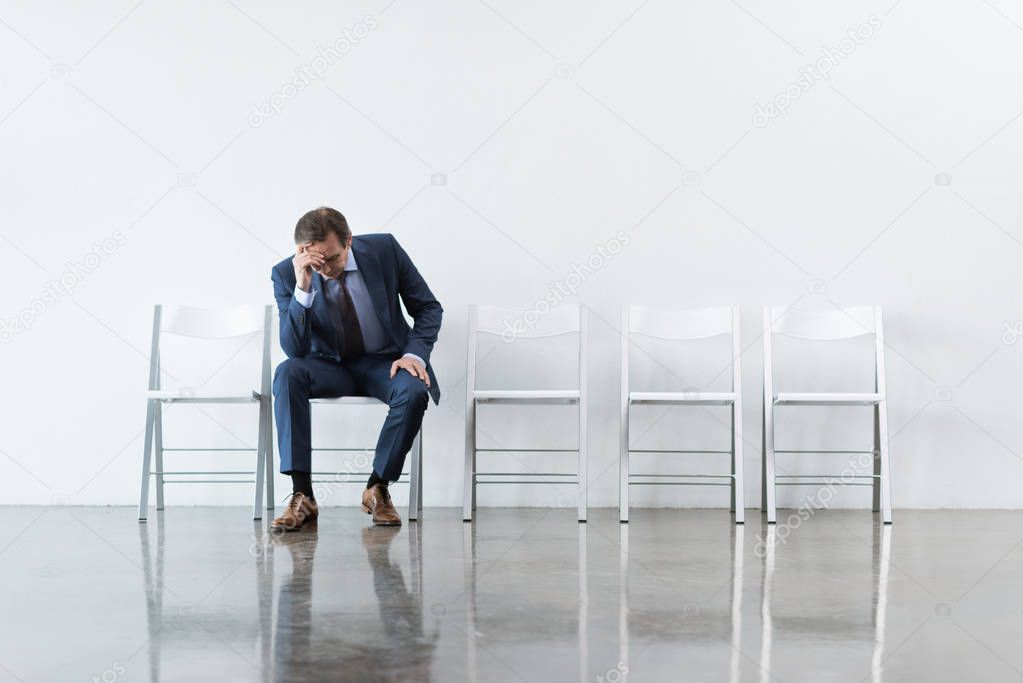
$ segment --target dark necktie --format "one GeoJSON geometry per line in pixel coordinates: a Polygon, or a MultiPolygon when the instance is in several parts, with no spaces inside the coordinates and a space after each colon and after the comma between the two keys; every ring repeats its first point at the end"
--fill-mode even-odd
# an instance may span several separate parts
{"type": "Polygon", "coordinates": [[[341,310],[342,327],[344,339],[344,346],[343,357],[347,359],[363,355],[364,351],[364,342],[357,312],[346,282],[346,277],[350,271],[343,271],[339,279],[342,291],[341,310]]]}

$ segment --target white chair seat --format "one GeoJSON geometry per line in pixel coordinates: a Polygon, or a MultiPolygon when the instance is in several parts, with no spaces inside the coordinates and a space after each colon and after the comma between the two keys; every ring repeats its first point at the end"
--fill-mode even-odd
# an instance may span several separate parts
{"type": "Polygon", "coordinates": [[[629,401],[634,404],[677,404],[700,405],[732,405],[735,401],[737,395],[733,392],[629,392],[629,401]]]}
{"type": "Polygon", "coordinates": [[[574,404],[579,402],[580,394],[579,390],[476,390],[473,395],[478,403],[525,404],[574,404]]]}
{"type": "Polygon", "coordinates": [[[208,393],[177,390],[150,390],[146,392],[146,399],[153,399],[168,403],[175,402],[208,403],[243,403],[260,402],[260,392],[253,391],[246,395],[234,395],[218,393],[208,393]]]}
{"type": "Polygon", "coordinates": [[[353,405],[381,405],[384,403],[373,397],[367,396],[344,396],[346,397],[326,398],[318,398],[310,399],[310,403],[317,404],[330,404],[353,405]]]}
{"type": "Polygon", "coordinates": [[[879,393],[825,393],[781,393],[775,394],[774,401],[775,405],[875,405],[883,399],[879,393]]]}

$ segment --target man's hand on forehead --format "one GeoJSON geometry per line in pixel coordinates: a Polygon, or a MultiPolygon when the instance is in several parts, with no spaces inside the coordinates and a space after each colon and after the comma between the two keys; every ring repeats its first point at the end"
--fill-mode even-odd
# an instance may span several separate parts
{"type": "Polygon", "coordinates": [[[307,252],[318,255],[325,258],[326,254],[322,250],[315,248],[313,242],[306,242],[308,243],[299,244],[297,250],[299,254],[305,253],[307,252]]]}

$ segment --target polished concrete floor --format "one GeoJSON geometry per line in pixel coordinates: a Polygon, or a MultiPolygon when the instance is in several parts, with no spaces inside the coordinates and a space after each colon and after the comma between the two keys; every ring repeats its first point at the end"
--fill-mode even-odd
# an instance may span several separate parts
{"type": "Polygon", "coordinates": [[[458,509],[427,509],[422,522],[394,529],[368,527],[365,514],[350,508],[323,509],[318,532],[272,537],[241,508],[171,508],[138,525],[130,508],[0,508],[0,571],[3,578],[0,681],[581,681],[617,683],[621,681],[985,681],[1023,681],[1023,512],[898,511],[894,526],[880,527],[868,511],[826,511],[768,529],[752,510],[745,528],[732,525],[726,510],[634,510],[630,524],[619,525],[612,510],[592,510],[589,524],[577,524],[574,510],[481,509],[474,524],[463,524],[458,509]]]}

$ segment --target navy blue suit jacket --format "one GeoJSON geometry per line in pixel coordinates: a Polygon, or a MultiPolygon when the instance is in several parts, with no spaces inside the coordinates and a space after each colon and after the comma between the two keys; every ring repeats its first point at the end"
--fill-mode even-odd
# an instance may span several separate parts
{"type": "MultiPolygon", "coordinates": [[[[435,403],[439,403],[440,390],[430,362],[430,355],[440,329],[443,309],[407,254],[390,233],[354,235],[351,247],[381,323],[401,353],[413,353],[424,360],[431,381],[430,394],[435,403]],[[399,304],[399,298],[415,322],[410,329],[399,304]]],[[[322,357],[341,362],[339,354],[341,330],[335,329],[328,311],[322,276],[313,272],[312,287],[317,293],[310,308],[306,309],[294,297],[296,282],[292,258],[288,257],[274,266],[271,273],[276,301],[279,309],[281,346],[288,357],[322,357]]]]}

